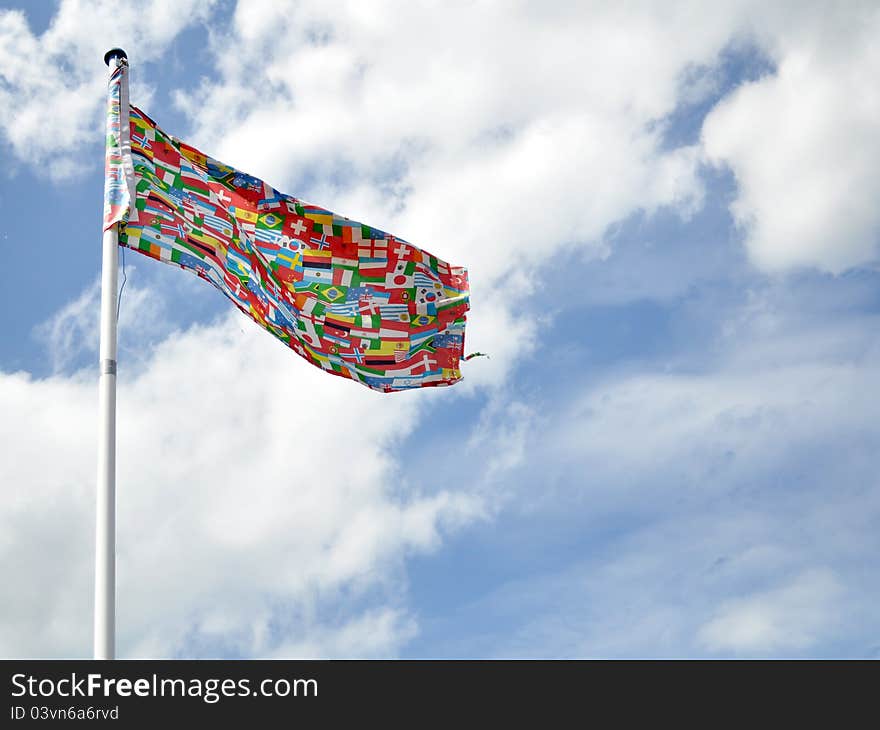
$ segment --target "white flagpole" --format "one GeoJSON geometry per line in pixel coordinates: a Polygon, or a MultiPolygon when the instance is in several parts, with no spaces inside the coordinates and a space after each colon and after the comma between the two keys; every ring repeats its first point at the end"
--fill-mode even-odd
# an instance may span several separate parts
{"type": "MultiPolygon", "coordinates": [[[[102,286],[100,319],[99,432],[96,510],[94,637],[94,659],[113,659],[115,654],[115,494],[116,472],[116,404],[118,272],[118,222],[103,233],[102,250],[102,286]]],[[[120,109],[121,124],[128,124],[127,91],[127,72],[123,69],[121,98],[125,107],[120,109]]],[[[118,59],[127,59],[124,50],[116,48],[107,52],[103,60],[112,69],[116,68],[118,59]]]]}

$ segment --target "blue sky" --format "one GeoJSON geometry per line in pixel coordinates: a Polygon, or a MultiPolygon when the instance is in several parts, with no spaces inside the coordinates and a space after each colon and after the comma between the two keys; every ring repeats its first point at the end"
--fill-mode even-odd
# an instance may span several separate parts
{"type": "Polygon", "coordinates": [[[399,235],[471,271],[467,348],[492,354],[465,364],[464,382],[451,388],[383,396],[319,373],[262,332],[202,281],[129,252],[120,316],[118,642],[121,656],[576,657],[875,656],[880,652],[877,427],[880,195],[876,35],[880,14],[871,4],[752,3],[688,4],[463,4],[441,14],[429,5],[195,2],[115,4],[80,2],[4,4],[0,16],[0,200],[5,268],[0,349],[0,422],[7,456],[0,464],[0,566],[12,589],[0,612],[0,656],[84,656],[90,653],[102,156],[103,51],[121,44],[131,57],[132,99],[173,135],[288,192],[399,235]]]}

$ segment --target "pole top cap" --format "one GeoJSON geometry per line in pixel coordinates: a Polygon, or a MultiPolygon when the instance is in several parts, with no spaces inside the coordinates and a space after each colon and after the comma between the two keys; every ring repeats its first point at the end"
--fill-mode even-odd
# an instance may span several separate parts
{"type": "Polygon", "coordinates": [[[126,52],[122,49],[117,47],[109,50],[104,54],[104,61],[107,66],[110,66],[111,60],[115,57],[120,57],[127,60],[127,56],[126,52]]]}

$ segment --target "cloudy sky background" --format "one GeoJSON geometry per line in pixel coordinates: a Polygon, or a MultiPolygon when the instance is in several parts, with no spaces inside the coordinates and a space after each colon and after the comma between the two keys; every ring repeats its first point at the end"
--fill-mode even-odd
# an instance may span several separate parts
{"type": "Polygon", "coordinates": [[[489,657],[880,656],[880,488],[878,484],[880,361],[880,90],[880,10],[875,3],[610,3],[112,2],[66,1],[5,3],[0,11],[0,243],[3,264],[0,357],[0,577],[0,656],[89,656],[91,648],[103,108],[107,75],[102,53],[119,44],[131,58],[131,99],[173,134],[291,194],[387,230],[470,270],[472,293],[466,348],[492,354],[467,363],[459,386],[384,396],[325,375],[280,346],[198,279],[128,252],[120,321],[118,488],[118,649],[125,657],[489,657]]]}

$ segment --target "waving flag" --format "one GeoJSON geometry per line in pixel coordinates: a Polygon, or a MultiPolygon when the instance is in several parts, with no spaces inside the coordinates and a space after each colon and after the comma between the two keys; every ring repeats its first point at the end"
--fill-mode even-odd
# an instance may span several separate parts
{"type": "MultiPolygon", "coordinates": [[[[119,244],[158,260],[193,272],[219,289],[244,313],[315,366],[383,392],[453,384],[460,379],[468,296],[468,273],[399,238],[279,192],[265,182],[215,160],[162,131],[152,119],[135,107],[130,108],[129,129],[108,136],[104,230],[120,221],[119,244]],[[128,182],[134,180],[136,193],[128,195],[128,182]]],[[[114,110],[111,80],[110,116],[114,110]]]]}

